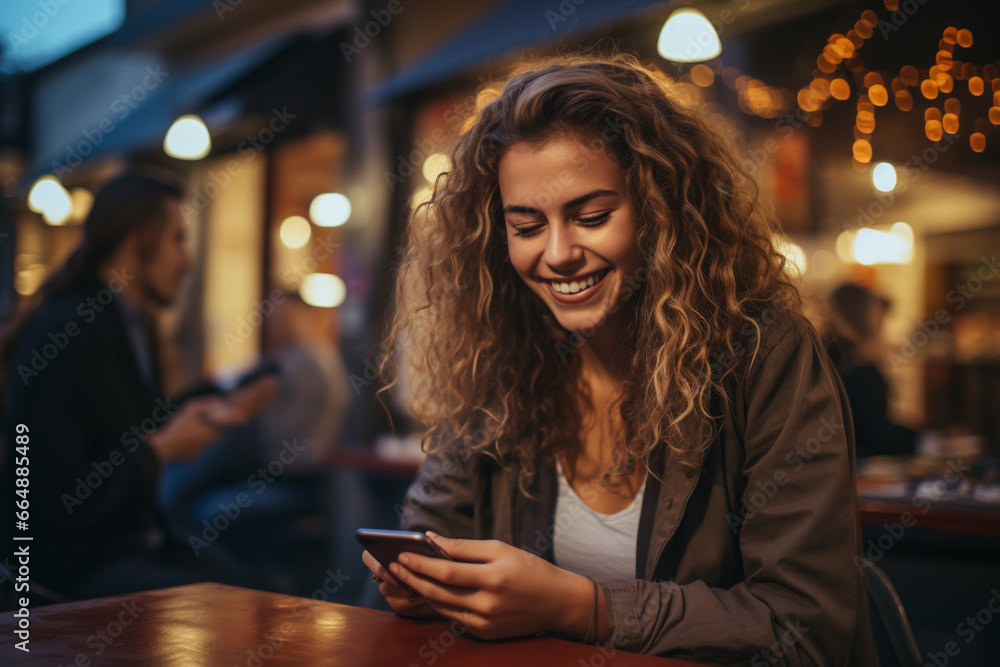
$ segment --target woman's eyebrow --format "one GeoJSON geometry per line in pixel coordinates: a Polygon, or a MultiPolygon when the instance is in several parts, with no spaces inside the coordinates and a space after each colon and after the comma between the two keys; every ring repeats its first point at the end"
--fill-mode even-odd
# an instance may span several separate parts
{"type": "MultiPolygon", "coordinates": [[[[567,202],[562,206],[563,210],[569,210],[577,207],[593,199],[604,196],[615,196],[619,194],[616,190],[598,189],[577,197],[567,202]]],[[[515,213],[531,215],[541,213],[538,209],[528,206],[510,204],[504,207],[503,214],[515,213]]]]}

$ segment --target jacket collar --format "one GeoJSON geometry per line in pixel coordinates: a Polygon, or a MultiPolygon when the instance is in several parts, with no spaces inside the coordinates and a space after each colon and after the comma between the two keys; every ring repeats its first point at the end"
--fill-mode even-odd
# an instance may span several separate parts
{"type": "MultiPolygon", "coordinates": [[[[663,440],[650,453],[650,469],[654,474],[647,479],[640,516],[636,550],[636,577],[652,581],[663,552],[679,526],[687,505],[700,478],[705,457],[705,450],[692,454],[682,455],[669,451],[663,440]]],[[[527,499],[525,506],[521,548],[554,563],[553,540],[558,483],[556,467],[546,461],[541,464],[531,489],[534,499],[527,499]]],[[[718,392],[713,391],[711,397],[711,414],[718,420],[720,416],[718,392]]],[[[716,430],[712,446],[716,446],[721,435],[721,428],[716,430]]]]}

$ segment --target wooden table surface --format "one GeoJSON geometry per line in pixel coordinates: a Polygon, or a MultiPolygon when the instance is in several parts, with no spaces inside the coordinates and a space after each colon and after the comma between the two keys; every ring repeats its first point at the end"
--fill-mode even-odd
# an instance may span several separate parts
{"type": "Polygon", "coordinates": [[[204,583],[30,609],[30,655],[14,648],[16,623],[11,611],[0,616],[0,665],[92,666],[101,665],[268,667],[283,665],[319,665],[414,667],[473,667],[586,666],[612,665],[633,666],[693,667],[694,663],[658,658],[549,638],[534,638],[496,642],[477,641],[446,621],[411,621],[391,613],[211,583],[204,583]]]}

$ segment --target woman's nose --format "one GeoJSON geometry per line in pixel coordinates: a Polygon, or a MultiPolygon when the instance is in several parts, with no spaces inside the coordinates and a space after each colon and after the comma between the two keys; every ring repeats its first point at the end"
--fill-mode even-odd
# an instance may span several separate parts
{"type": "Polygon", "coordinates": [[[554,268],[571,266],[583,257],[582,249],[575,242],[572,230],[566,225],[554,222],[549,224],[549,232],[543,259],[549,265],[554,268]]]}

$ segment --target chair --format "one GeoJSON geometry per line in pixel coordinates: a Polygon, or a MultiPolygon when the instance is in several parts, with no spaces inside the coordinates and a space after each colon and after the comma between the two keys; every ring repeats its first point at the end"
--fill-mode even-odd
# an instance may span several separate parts
{"type": "Polygon", "coordinates": [[[901,667],[922,667],[921,654],[901,601],[893,585],[885,573],[872,562],[865,560],[864,564],[869,597],[878,616],[880,618],[896,659],[901,667]]]}

